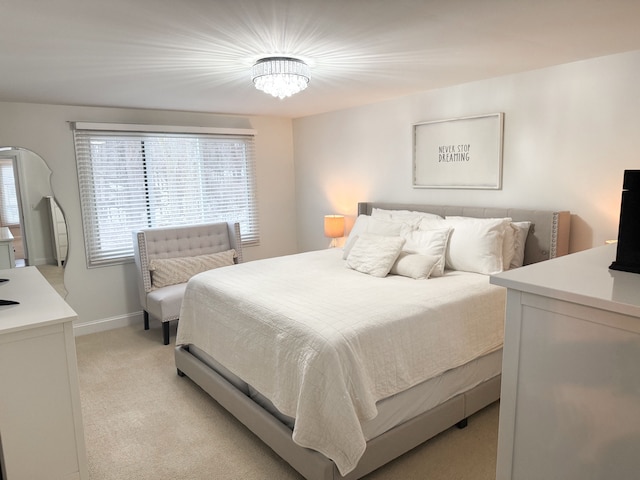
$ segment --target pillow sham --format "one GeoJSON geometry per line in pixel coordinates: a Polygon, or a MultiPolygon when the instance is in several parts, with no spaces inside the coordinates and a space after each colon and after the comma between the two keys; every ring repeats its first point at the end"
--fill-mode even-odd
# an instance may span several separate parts
{"type": "Polygon", "coordinates": [[[405,232],[402,236],[406,240],[403,247],[403,251],[416,254],[433,256],[437,258],[436,263],[429,276],[443,276],[446,262],[446,253],[447,247],[452,230],[451,226],[430,230],[414,230],[409,232],[405,232]]]}
{"type": "Polygon", "coordinates": [[[343,248],[343,259],[347,258],[351,249],[358,237],[362,233],[368,233],[385,236],[400,236],[401,231],[406,231],[410,229],[410,227],[403,224],[389,221],[364,215],[359,215],[356,220],[352,229],[343,248]]]}
{"type": "Polygon", "coordinates": [[[217,268],[234,264],[234,260],[236,253],[234,249],[230,249],[219,253],[207,254],[189,257],[178,257],[162,259],[152,259],[149,263],[149,269],[151,273],[152,287],[157,289],[163,287],[187,282],[193,276],[198,273],[217,268]]]}
{"type": "Polygon", "coordinates": [[[523,266],[524,262],[525,247],[526,241],[532,222],[528,221],[522,221],[520,222],[513,222],[511,224],[515,231],[514,240],[514,254],[510,264],[510,268],[517,268],[523,266]]]}
{"type": "Polygon", "coordinates": [[[451,269],[486,274],[494,274],[503,271],[503,242],[505,229],[511,222],[511,218],[484,218],[462,217],[445,217],[446,221],[453,229],[449,241],[446,257],[446,266],[451,269]]]}
{"type": "Polygon", "coordinates": [[[401,251],[397,259],[394,263],[389,273],[416,279],[428,279],[431,275],[433,270],[441,259],[439,256],[418,254],[401,251]]]}
{"type": "Polygon", "coordinates": [[[438,217],[426,217],[421,219],[418,225],[418,230],[431,230],[440,228],[444,228],[449,226],[445,219],[441,217],[437,218],[438,217]]]}
{"type": "Polygon", "coordinates": [[[362,233],[366,232],[366,228],[371,217],[367,215],[360,215],[357,216],[353,226],[351,229],[343,247],[343,259],[346,259],[350,251],[358,237],[362,233]]]}
{"type": "Polygon", "coordinates": [[[376,208],[372,208],[371,218],[377,218],[393,222],[406,223],[415,228],[418,228],[420,221],[425,218],[438,219],[442,219],[442,217],[438,215],[426,212],[413,211],[407,210],[391,210],[376,208]]]}
{"type": "Polygon", "coordinates": [[[398,236],[386,236],[367,233],[363,233],[358,236],[346,259],[346,265],[351,269],[377,277],[385,277],[389,272],[400,253],[405,240],[398,236]]]}

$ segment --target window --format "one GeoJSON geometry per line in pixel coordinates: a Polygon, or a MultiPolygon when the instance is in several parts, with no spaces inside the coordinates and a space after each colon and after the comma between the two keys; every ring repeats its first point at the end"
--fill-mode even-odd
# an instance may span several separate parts
{"type": "Polygon", "coordinates": [[[18,225],[20,223],[16,188],[12,159],[0,159],[0,226],[18,225]]]}
{"type": "Polygon", "coordinates": [[[195,224],[222,221],[236,221],[240,223],[243,245],[257,244],[259,239],[255,177],[254,142],[252,131],[213,133],[166,132],[170,127],[162,127],[162,131],[148,131],[155,128],[137,126],[141,131],[133,131],[135,126],[122,126],[118,129],[102,124],[87,124],[89,129],[78,123],[75,127],[74,134],[87,262],[89,267],[120,263],[133,257],[133,232],[139,228],[195,224]]]}

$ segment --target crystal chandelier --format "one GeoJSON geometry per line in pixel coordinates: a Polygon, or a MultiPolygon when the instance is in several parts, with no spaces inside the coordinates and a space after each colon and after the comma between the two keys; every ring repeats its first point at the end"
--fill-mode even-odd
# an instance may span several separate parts
{"type": "Polygon", "coordinates": [[[282,99],[290,96],[303,90],[308,86],[310,79],[310,70],[307,64],[301,60],[288,57],[269,57],[258,60],[252,67],[252,78],[256,88],[275,97],[282,99]]]}

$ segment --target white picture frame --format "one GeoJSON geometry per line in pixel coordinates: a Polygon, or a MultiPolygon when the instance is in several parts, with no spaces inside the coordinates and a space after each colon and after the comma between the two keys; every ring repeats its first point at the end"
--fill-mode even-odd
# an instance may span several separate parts
{"type": "Polygon", "coordinates": [[[413,188],[497,189],[502,189],[502,161],[504,112],[419,123],[413,124],[413,188]]]}

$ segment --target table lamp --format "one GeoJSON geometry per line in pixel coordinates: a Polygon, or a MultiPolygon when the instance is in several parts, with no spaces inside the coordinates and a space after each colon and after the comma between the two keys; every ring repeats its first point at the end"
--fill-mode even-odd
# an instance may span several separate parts
{"type": "Polygon", "coordinates": [[[325,215],[324,220],[324,235],[332,239],[330,246],[332,248],[337,247],[337,241],[336,239],[344,236],[345,223],[343,215],[325,215]]]}

